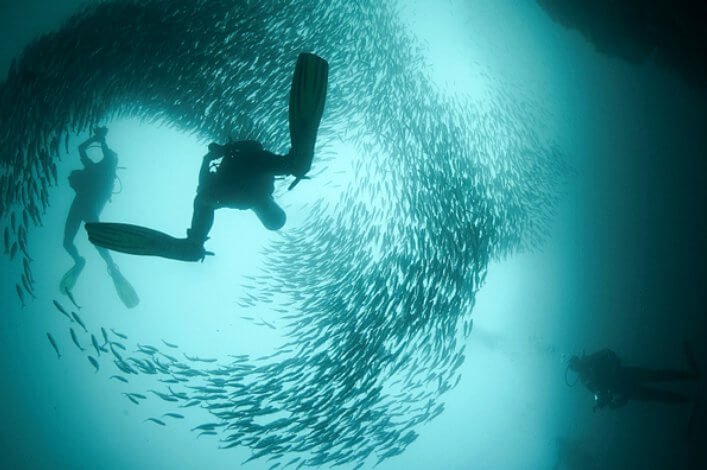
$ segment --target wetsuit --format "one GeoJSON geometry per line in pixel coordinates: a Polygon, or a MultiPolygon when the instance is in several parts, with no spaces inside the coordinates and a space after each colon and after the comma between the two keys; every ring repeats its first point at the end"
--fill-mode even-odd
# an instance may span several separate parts
{"type": "MultiPolygon", "coordinates": [[[[84,168],[72,172],[69,178],[70,185],[76,193],[68,214],[65,225],[63,246],[73,259],[76,264],[83,264],[84,260],[78,253],[74,240],[82,222],[98,222],[100,214],[111,197],[118,163],[117,155],[107,147],[104,137],[97,135],[82,143],[79,147],[80,158],[84,168]],[[86,151],[89,145],[94,142],[100,143],[103,155],[100,161],[95,163],[88,158],[86,151]]],[[[114,265],[111,255],[106,249],[97,247],[98,251],[110,268],[114,265]]]]}
{"type": "Polygon", "coordinates": [[[614,408],[624,406],[630,400],[654,401],[665,403],[683,403],[690,402],[691,398],[684,394],[648,386],[646,383],[697,380],[697,372],[668,369],[653,369],[621,366],[621,362],[616,353],[607,349],[598,352],[577,360],[573,368],[579,372],[583,383],[595,396],[595,409],[607,407],[614,408]]]}
{"type": "Polygon", "coordinates": [[[265,227],[271,230],[279,230],[286,222],[286,213],[273,201],[274,182],[275,176],[291,174],[291,163],[289,157],[271,153],[263,149],[262,145],[256,141],[238,141],[222,146],[214,143],[209,146],[209,153],[204,157],[200,171],[197,192],[194,202],[194,211],[188,235],[189,240],[201,245],[206,240],[213,223],[215,210],[221,208],[230,208],[243,210],[252,209],[265,227]],[[219,158],[223,158],[218,166],[211,162],[219,158]]]}

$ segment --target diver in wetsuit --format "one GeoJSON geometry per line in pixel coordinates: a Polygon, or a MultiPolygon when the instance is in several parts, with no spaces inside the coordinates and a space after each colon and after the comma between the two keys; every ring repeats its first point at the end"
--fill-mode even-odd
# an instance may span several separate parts
{"type": "Polygon", "coordinates": [[[609,349],[605,349],[587,356],[572,356],[569,362],[569,368],[578,373],[582,382],[588,390],[594,394],[595,404],[593,410],[602,409],[608,406],[613,409],[624,406],[631,400],[650,401],[665,403],[684,403],[693,402],[692,398],[685,394],[653,387],[647,384],[659,382],[694,381],[699,379],[700,375],[688,343],[685,343],[685,350],[691,370],[653,369],[623,366],[615,352],[609,349]]]}
{"type": "MultiPolygon", "coordinates": [[[[65,223],[63,245],[65,249],[73,259],[74,265],[63,277],[60,283],[60,291],[65,294],[70,294],[73,289],[78,278],[85,265],[85,258],[80,256],[74,242],[80,226],[82,222],[98,222],[101,213],[107,202],[111,199],[118,161],[117,154],[107,146],[105,138],[108,131],[107,127],[94,128],[94,135],[79,145],[79,153],[83,168],[72,172],[69,177],[69,184],[76,194],[72,203],[65,223]],[[93,144],[99,144],[103,155],[100,161],[94,162],[87,156],[87,149],[93,144]]],[[[98,252],[107,264],[108,272],[114,283],[119,296],[128,308],[136,306],[139,301],[132,287],[122,275],[107,249],[97,247],[98,252]]]]}
{"type": "Polygon", "coordinates": [[[146,256],[154,256],[183,261],[201,261],[209,253],[203,247],[213,223],[215,210],[222,208],[253,210],[265,227],[271,230],[279,230],[286,222],[285,212],[273,201],[274,181],[276,176],[291,175],[296,177],[290,189],[305,177],[311,166],[317,133],[325,104],[328,80],[328,62],[314,54],[302,53],[298,57],[291,86],[289,105],[289,120],[291,147],[287,155],[279,155],[266,151],[259,142],[247,140],[228,143],[224,145],[213,143],[209,145],[209,151],[202,161],[192,220],[186,238],[176,238],[156,230],[131,224],[115,223],[87,223],[86,228],[91,242],[98,246],[125,253],[146,256]]]}
{"type": "Polygon", "coordinates": [[[175,238],[149,228],[126,224],[103,223],[86,225],[90,240],[97,245],[132,254],[156,256],[183,261],[202,261],[208,253],[203,247],[214,221],[214,210],[225,208],[253,211],[268,230],[278,230],[286,223],[286,214],[273,198],[275,176],[295,175],[297,162],[290,154],[279,155],[266,151],[258,141],[232,141],[223,146],[212,142],[208,147],[209,151],[203,158],[199,174],[197,193],[194,200],[192,221],[186,238],[175,238]]]}
{"type": "Polygon", "coordinates": [[[239,141],[221,145],[214,143],[209,145],[209,152],[203,159],[199,177],[199,183],[194,201],[194,210],[191,225],[187,232],[189,241],[202,248],[213,223],[215,209],[228,208],[244,210],[251,209],[268,230],[279,230],[286,222],[286,213],[273,201],[274,177],[294,174],[293,160],[289,155],[278,155],[264,150],[258,141],[239,141]],[[213,172],[213,161],[221,158],[221,162],[213,172]]]}

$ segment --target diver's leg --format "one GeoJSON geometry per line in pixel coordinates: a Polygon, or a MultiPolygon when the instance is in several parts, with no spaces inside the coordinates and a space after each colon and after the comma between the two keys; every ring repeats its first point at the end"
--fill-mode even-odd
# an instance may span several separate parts
{"type": "Polygon", "coordinates": [[[110,253],[107,249],[100,247],[96,246],[97,250],[99,254],[104,260],[106,263],[109,270],[118,268],[117,267],[117,266],[112,258],[111,254],[110,253]]]}
{"type": "Polygon", "coordinates": [[[270,230],[277,230],[284,226],[286,219],[286,215],[283,209],[278,206],[271,197],[268,197],[256,205],[252,208],[265,227],[270,230]]]}
{"type": "Polygon", "coordinates": [[[638,385],[633,389],[628,397],[631,400],[650,401],[664,403],[687,403],[693,400],[687,395],[672,391],[664,390],[638,385]]]}
{"type": "Polygon", "coordinates": [[[202,245],[208,238],[208,234],[213,224],[214,216],[215,206],[209,198],[200,193],[198,193],[194,200],[194,206],[191,226],[187,233],[188,238],[202,245]]]}
{"type": "Polygon", "coordinates": [[[695,380],[696,378],[694,372],[668,369],[653,369],[634,367],[626,367],[622,369],[626,376],[637,382],[659,382],[680,381],[695,380]]]}
{"type": "Polygon", "coordinates": [[[82,209],[80,201],[76,198],[75,198],[69,210],[65,224],[64,232],[63,247],[69,254],[77,265],[84,263],[85,260],[80,256],[74,242],[75,236],[77,235],[82,219],[82,209]]]}
{"type": "MultiPolygon", "coordinates": [[[[105,248],[95,245],[94,245],[102,259],[106,262],[109,272],[112,272],[113,270],[117,270],[117,266],[114,261],[109,251],[105,248]]],[[[91,211],[85,218],[85,222],[90,223],[95,223],[100,222],[99,217],[100,211],[91,211]]]]}

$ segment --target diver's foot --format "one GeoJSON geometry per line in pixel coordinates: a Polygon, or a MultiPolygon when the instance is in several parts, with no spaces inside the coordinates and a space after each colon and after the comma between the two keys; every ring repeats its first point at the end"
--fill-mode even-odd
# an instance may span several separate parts
{"type": "Polygon", "coordinates": [[[65,294],[70,293],[73,289],[85,265],[85,258],[79,257],[75,263],[63,276],[60,282],[59,289],[61,293],[65,294]]]}
{"type": "Polygon", "coordinates": [[[136,292],[132,286],[122,274],[116,264],[108,265],[108,272],[112,280],[117,293],[120,299],[127,308],[133,308],[139,304],[139,298],[136,292]]]}
{"type": "Polygon", "coordinates": [[[178,239],[179,246],[179,250],[181,253],[180,259],[187,261],[203,261],[206,255],[213,255],[213,253],[205,250],[204,244],[209,237],[207,236],[201,236],[195,235],[193,229],[187,229],[187,239],[178,239]]]}
{"type": "Polygon", "coordinates": [[[178,259],[189,262],[204,261],[205,256],[213,254],[205,250],[202,242],[197,241],[190,238],[180,239],[177,241],[179,254],[178,259]]]}

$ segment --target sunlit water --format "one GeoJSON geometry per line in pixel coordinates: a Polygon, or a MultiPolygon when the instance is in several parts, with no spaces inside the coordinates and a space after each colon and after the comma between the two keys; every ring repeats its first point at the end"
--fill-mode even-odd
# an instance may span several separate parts
{"type": "MultiPolygon", "coordinates": [[[[620,296],[622,288],[640,292],[641,287],[621,285],[619,273],[606,276],[600,260],[623,260],[617,250],[625,241],[618,215],[605,209],[612,197],[620,194],[622,170],[605,162],[632,149],[615,129],[641,113],[622,105],[632,100],[628,84],[638,80],[643,88],[665,93],[678,85],[657,71],[630,67],[601,57],[575,34],[555,26],[532,2],[480,1],[472,2],[403,2],[402,16],[420,42],[432,79],[447,95],[464,97],[482,108],[500,86],[518,99],[532,96],[534,116],[541,116],[538,135],[557,141],[573,169],[546,239],[535,252],[523,251],[492,262],[475,302],[474,326],[458,386],[441,397],[446,410],[432,422],[418,427],[419,437],[404,453],[381,463],[380,468],[552,468],[558,459],[557,438],[584,439],[595,452],[598,464],[618,461],[611,451],[600,451],[607,435],[630,448],[637,444],[620,416],[591,416],[589,395],[581,389],[567,389],[563,380],[566,354],[611,345],[637,357],[645,338],[628,344],[627,333],[640,330],[632,320],[645,306],[637,295],[620,296]],[[611,316],[629,310],[628,321],[612,326],[611,316]],[[586,427],[605,434],[599,438],[584,431],[586,427]]],[[[64,321],[51,304],[53,298],[69,304],[56,287],[71,261],[61,247],[63,223],[72,195],[65,182],[70,171],[80,166],[75,148],[87,135],[73,136],[59,167],[59,186],[51,190],[51,207],[43,218],[44,226],[30,232],[37,298],[21,309],[14,290],[17,267],[3,264],[1,339],[4,380],[1,449],[7,465],[46,468],[236,468],[251,455],[248,449],[217,450],[218,442],[210,436],[197,437],[188,430],[210,419],[197,408],[164,428],[144,420],[176,409],[155,398],[134,407],[120,392],[151,389],[150,377],[137,377],[127,386],[108,380],[108,366],[96,374],[84,356],[73,348],[64,321]],[[52,331],[61,345],[63,357],[58,361],[45,336],[52,331]]],[[[110,326],[142,344],[176,343],[184,353],[223,359],[230,354],[267,355],[284,342],[281,314],[265,305],[247,308],[238,303],[267,258],[266,248],[282,234],[266,231],[251,212],[220,210],[206,247],[217,254],[200,265],[116,255],[116,261],[140,295],[140,307],[127,311],[115,295],[103,262],[81,232],[76,243],[88,262],[74,292],[85,321],[93,327],[110,326]],[[277,329],[259,325],[243,316],[265,320],[277,329]]],[[[109,121],[109,145],[120,154],[118,191],[101,219],[146,225],[182,237],[190,220],[197,173],[207,142],[165,124],[146,124],[132,118],[109,121]]],[[[288,215],[287,231],[305,225],[313,199],[338,200],[344,187],[356,181],[354,153],[343,137],[334,151],[338,156],[291,192],[278,191],[278,198],[288,215]]],[[[47,17],[9,6],[0,11],[16,12],[35,35],[55,27],[78,6],[67,1],[62,11],[47,10],[47,17]]],[[[33,35],[12,29],[5,65],[33,35]]],[[[675,345],[668,357],[680,362],[678,342],[684,334],[679,328],[663,341],[675,345]]],[[[667,426],[681,426],[681,418],[659,411],[667,426]]],[[[655,442],[673,442],[658,430],[647,435],[655,442]]],[[[270,468],[266,461],[254,461],[249,468],[270,468]]],[[[626,131],[645,138],[637,124],[626,131]]],[[[667,139],[649,135],[659,145],[667,139]]]]}

